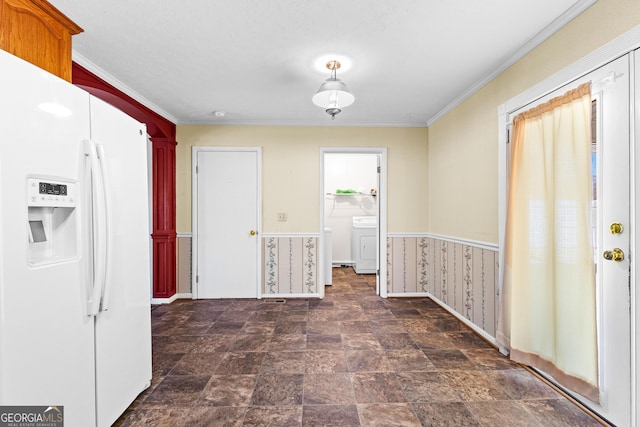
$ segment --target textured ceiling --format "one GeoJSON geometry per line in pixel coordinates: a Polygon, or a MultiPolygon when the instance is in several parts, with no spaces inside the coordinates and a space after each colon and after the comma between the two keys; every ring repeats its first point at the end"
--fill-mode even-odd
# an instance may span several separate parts
{"type": "Polygon", "coordinates": [[[74,60],[156,111],[179,124],[352,125],[377,126],[425,126],[451,104],[543,39],[554,28],[591,4],[594,0],[182,0],[49,0],[86,31],[73,39],[74,60]],[[330,72],[314,67],[319,57],[338,54],[351,62],[349,69],[338,71],[338,75],[350,88],[357,100],[333,120],[320,108],[311,103],[311,97],[330,72]],[[227,112],[223,118],[214,117],[213,111],[227,112]]]}

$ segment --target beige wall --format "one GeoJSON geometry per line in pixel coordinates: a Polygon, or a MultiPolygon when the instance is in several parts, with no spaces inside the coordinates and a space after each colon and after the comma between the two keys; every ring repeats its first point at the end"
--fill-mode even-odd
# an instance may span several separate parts
{"type": "Polygon", "coordinates": [[[490,243],[498,242],[498,120],[497,109],[503,103],[634,27],[640,24],[640,8],[637,0],[600,0],[590,8],[429,128],[275,127],[195,126],[177,126],[177,228],[179,232],[191,232],[191,147],[195,145],[210,146],[263,146],[263,233],[313,233],[318,232],[319,148],[325,146],[388,146],[388,231],[392,233],[426,232],[490,243]],[[276,212],[288,212],[288,223],[276,222],[276,212]]]}
{"type": "Polygon", "coordinates": [[[498,242],[498,158],[498,107],[508,100],[600,47],[618,36],[640,24],[640,5],[638,0],[599,0],[598,2],[472,96],[429,128],[429,179],[428,230],[432,233],[493,243],[498,242]]]}
{"type": "Polygon", "coordinates": [[[235,126],[183,126],[177,128],[176,176],[177,190],[177,232],[191,232],[191,180],[192,146],[241,146],[262,147],[263,233],[317,233],[319,228],[319,179],[320,147],[387,147],[388,211],[388,232],[427,232],[428,132],[427,128],[365,128],[343,127],[267,127],[235,126]],[[276,217],[277,212],[287,212],[288,222],[277,222],[276,217]]]}

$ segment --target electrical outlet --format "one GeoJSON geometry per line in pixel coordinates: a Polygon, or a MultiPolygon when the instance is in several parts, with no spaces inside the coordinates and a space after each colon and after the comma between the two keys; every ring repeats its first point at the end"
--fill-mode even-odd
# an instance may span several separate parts
{"type": "Polygon", "coordinates": [[[280,222],[286,222],[287,220],[287,213],[282,212],[278,212],[280,213],[277,213],[277,221],[280,222]]]}

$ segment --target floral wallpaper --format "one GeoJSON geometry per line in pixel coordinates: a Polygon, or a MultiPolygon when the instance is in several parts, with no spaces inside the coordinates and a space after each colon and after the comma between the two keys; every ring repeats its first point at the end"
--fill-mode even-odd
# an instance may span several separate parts
{"type": "Polygon", "coordinates": [[[417,296],[430,294],[492,336],[495,336],[497,300],[498,264],[498,249],[474,243],[457,242],[428,236],[413,236],[387,236],[387,289],[389,296],[417,296]]]}
{"type": "Polygon", "coordinates": [[[274,294],[278,295],[303,294],[315,294],[319,291],[317,287],[318,275],[318,259],[317,252],[318,240],[317,236],[267,236],[263,238],[264,247],[263,252],[263,295],[274,294]]]}

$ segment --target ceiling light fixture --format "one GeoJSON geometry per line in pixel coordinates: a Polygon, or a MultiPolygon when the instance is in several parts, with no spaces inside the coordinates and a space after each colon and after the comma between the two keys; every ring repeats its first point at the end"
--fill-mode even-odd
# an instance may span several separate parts
{"type": "Polygon", "coordinates": [[[316,93],[312,98],[312,102],[316,105],[323,108],[334,120],[336,115],[342,111],[342,108],[349,106],[354,102],[355,98],[346,85],[346,84],[336,77],[336,72],[341,66],[340,62],[336,60],[331,60],[325,65],[331,72],[330,76],[320,87],[316,93]]]}

